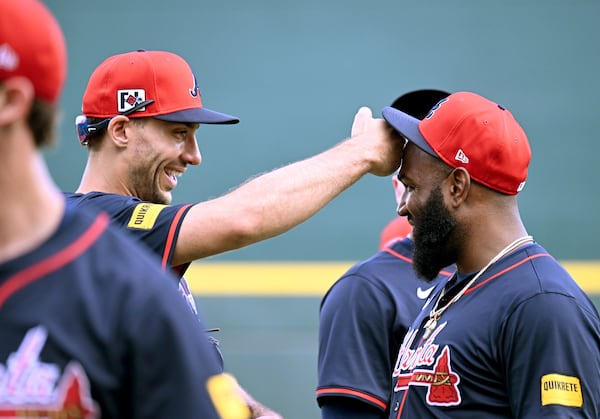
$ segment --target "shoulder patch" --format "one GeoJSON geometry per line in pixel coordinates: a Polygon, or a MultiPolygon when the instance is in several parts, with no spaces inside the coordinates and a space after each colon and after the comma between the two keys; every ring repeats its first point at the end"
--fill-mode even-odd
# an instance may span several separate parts
{"type": "Polygon", "coordinates": [[[226,373],[222,373],[212,376],[207,380],[206,385],[208,392],[219,415],[224,419],[246,419],[250,417],[250,411],[248,406],[242,398],[238,389],[237,382],[234,377],[226,373]]]}
{"type": "Polygon", "coordinates": [[[541,377],[541,400],[543,406],[553,404],[576,407],[582,407],[583,403],[582,392],[580,381],[578,377],[569,376],[558,374],[548,374],[541,377]]]}
{"type": "Polygon", "coordinates": [[[156,221],[160,213],[167,205],[160,204],[144,203],[139,203],[135,208],[128,223],[127,227],[129,228],[149,230],[153,228],[156,221]]]}

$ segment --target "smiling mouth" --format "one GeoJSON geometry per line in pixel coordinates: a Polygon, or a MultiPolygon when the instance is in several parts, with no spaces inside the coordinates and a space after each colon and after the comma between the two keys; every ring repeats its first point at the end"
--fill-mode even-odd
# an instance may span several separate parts
{"type": "Polygon", "coordinates": [[[169,179],[171,183],[173,188],[178,185],[178,178],[182,176],[183,172],[184,171],[180,171],[171,169],[165,169],[165,173],[168,179],[169,179]]]}

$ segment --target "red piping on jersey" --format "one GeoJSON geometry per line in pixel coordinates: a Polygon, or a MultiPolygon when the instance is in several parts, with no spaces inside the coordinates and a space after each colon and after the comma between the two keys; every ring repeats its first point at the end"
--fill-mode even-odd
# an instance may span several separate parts
{"type": "MultiPolygon", "coordinates": [[[[407,262],[411,264],[413,264],[413,260],[397,252],[390,248],[386,248],[382,250],[394,256],[407,262]]],[[[443,275],[448,276],[452,275],[452,273],[444,270],[442,270],[438,273],[443,275]]]]}
{"type": "Polygon", "coordinates": [[[17,273],[5,281],[0,288],[0,309],[8,298],[23,287],[47,274],[57,270],[66,265],[87,251],[88,249],[106,229],[110,219],[106,213],[101,213],[83,234],[70,244],[56,253],[37,263],[17,273]]]}
{"type": "Polygon", "coordinates": [[[467,294],[471,292],[492,280],[505,273],[523,264],[528,261],[541,257],[551,257],[551,255],[547,253],[542,253],[530,256],[510,266],[495,274],[478,284],[473,286],[467,290],[464,294],[467,294]]]}
{"type": "Polygon", "coordinates": [[[165,271],[168,267],[167,265],[169,261],[169,256],[171,253],[171,247],[175,239],[175,235],[178,224],[180,219],[183,215],[183,212],[193,204],[187,204],[189,205],[182,206],[177,212],[170,226],[166,241],[165,248],[162,258],[161,266],[165,271]]]}
{"type": "Polygon", "coordinates": [[[365,400],[378,406],[385,411],[387,408],[387,404],[379,399],[365,393],[345,388],[323,388],[316,391],[317,396],[321,396],[334,395],[344,394],[356,397],[365,400]]]}
{"type": "Polygon", "coordinates": [[[406,400],[408,391],[410,388],[411,387],[407,387],[404,394],[398,410],[398,415],[397,413],[396,419],[400,419],[400,416],[403,410],[404,405],[406,400]]]}
{"type": "Polygon", "coordinates": [[[395,251],[390,248],[386,248],[382,250],[390,254],[411,264],[413,263],[413,260],[395,251]]]}

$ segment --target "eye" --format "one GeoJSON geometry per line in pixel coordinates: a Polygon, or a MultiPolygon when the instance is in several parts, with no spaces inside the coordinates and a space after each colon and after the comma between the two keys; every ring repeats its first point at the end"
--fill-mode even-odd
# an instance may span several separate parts
{"type": "Polygon", "coordinates": [[[188,130],[186,129],[178,129],[174,131],[174,134],[177,140],[177,141],[182,142],[186,140],[188,136],[188,130]]]}

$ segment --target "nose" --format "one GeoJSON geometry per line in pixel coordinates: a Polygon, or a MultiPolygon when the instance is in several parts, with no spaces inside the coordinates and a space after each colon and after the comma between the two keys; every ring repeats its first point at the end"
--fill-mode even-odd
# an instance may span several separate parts
{"type": "Polygon", "coordinates": [[[193,165],[198,165],[202,162],[202,157],[199,148],[195,135],[192,135],[186,142],[184,151],[182,157],[184,161],[188,164],[193,165]]]}
{"type": "Polygon", "coordinates": [[[407,192],[405,189],[400,199],[398,200],[397,213],[400,216],[406,216],[408,215],[407,204],[407,192]]]}

